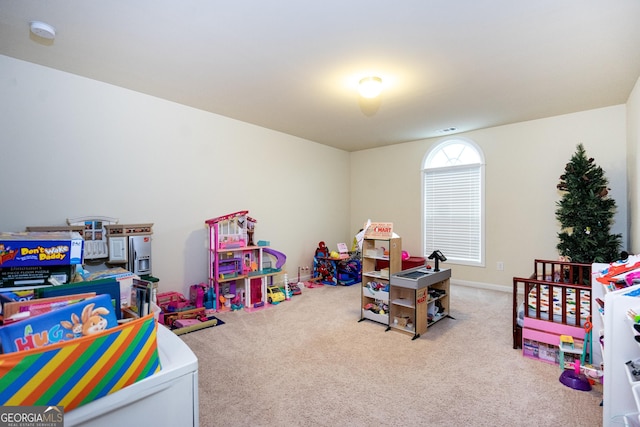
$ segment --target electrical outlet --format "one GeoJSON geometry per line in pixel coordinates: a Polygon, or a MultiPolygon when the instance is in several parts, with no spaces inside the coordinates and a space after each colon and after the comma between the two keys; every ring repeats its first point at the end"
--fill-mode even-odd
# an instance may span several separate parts
{"type": "Polygon", "coordinates": [[[496,267],[498,271],[503,271],[504,269],[504,263],[502,261],[498,261],[497,263],[497,267],[496,267]]]}

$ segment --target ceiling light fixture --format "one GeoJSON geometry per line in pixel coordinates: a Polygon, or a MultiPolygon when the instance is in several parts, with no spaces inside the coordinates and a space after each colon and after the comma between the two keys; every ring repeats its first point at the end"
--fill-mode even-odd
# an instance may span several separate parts
{"type": "Polygon", "coordinates": [[[30,29],[33,34],[39,37],[51,40],[55,38],[56,32],[55,28],[50,25],[43,22],[37,21],[31,21],[30,24],[30,29]]]}
{"type": "Polygon", "coordinates": [[[380,95],[382,88],[382,78],[375,76],[371,76],[363,78],[359,81],[359,92],[362,97],[367,98],[374,98],[380,95]]]}

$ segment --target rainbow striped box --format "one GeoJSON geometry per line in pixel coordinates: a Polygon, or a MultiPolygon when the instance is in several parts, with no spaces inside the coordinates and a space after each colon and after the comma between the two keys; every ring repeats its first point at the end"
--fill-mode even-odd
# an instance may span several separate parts
{"type": "Polygon", "coordinates": [[[64,406],[65,412],[103,397],[159,372],[161,368],[157,345],[157,324],[152,314],[96,334],[35,349],[0,355],[0,406],[64,406]]]}

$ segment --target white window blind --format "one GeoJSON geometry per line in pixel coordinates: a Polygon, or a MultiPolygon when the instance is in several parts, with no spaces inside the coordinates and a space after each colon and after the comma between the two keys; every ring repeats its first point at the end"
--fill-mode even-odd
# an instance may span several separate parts
{"type": "Polygon", "coordinates": [[[428,254],[437,249],[441,250],[450,261],[475,264],[482,263],[482,206],[481,181],[482,165],[478,164],[467,165],[428,169],[424,170],[424,216],[425,244],[424,253],[428,254]]]}

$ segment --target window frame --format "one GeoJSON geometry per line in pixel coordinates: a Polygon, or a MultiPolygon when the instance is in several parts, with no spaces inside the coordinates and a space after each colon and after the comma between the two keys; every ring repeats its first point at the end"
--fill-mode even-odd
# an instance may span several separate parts
{"type": "Polygon", "coordinates": [[[480,206],[479,219],[479,259],[475,260],[463,259],[448,255],[444,249],[443,252],[447,258],[447,262],[453,264],[480,267],[485,267],[486,263],[485,251],[486,243],[486,234],[485,211],[486,206],[485,195],[485,188],[486,184],[485,175],[485,168],[486,164],[483,152],[475,142],[469,139],[460,137],[450,137],[433,145],[426,153],[421,164],[421,175],[422,243],[422,251],[425,257],[429,256],[433,250],[443,248],[427,248],[427,219],[426,204],[427,198],[426,189],[427,171],[435,169],[450,171],[455,171],[455,169],[464,169],[468,170],[470,165],[477,165],[477,169],[479,173],[479,202],[480,206]],[[430,167],[429,163],[433,160],[437,153],[446,147],[457,143],[462,143],[467,147],[473,149],[477,154],[479,159],[479,163],[467,163],[459,165],[455,165],[438,167],[430,167]]]}

